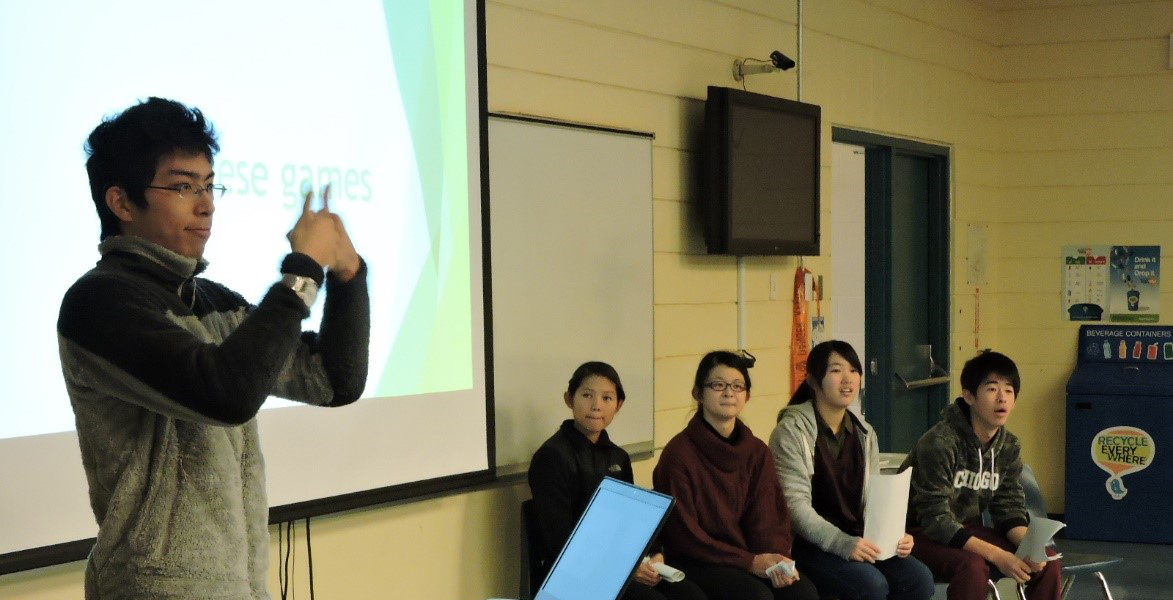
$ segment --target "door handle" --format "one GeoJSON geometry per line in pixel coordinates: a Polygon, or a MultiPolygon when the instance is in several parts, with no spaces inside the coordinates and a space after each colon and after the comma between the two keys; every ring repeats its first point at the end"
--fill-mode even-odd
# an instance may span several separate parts
{"type": "Polygon", "coordinates": [[[917,347],[925,356],[927,360],[928,372],[928,377],[917,379],[909,379],[904,377],[898,372],[894,373],[896,377],[904,387],[905,390],[909,390],[927,387],[942,384],[946,384],[950,381],[950,377],[949,373],[939,366],[932,357],[932,350],[931,345],[922,345],[917,347]]]}

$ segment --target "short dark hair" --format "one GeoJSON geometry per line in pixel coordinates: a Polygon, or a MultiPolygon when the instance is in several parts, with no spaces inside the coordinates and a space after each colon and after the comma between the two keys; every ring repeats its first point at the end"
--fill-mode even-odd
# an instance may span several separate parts
{"type": "Polygon", "coordinates": [[[1019,371],[1014,361],[1003,354],[988,349],[983,351],[965,363],[960,376],[960,382],[964,390],[976,395],[979,386],[992,374],[998,375],[1010,380],[1016,395],[1020,392],[1021,382],[1019,371]]]}
{"type": "Polygon", "coordinates": [[[609,380],[615,385],[617,394],[617,399],[621,402],[625,400],[625,393],[617,371],[612,366],[607,363],[599,361],[589,361],[579,366],[572,375],[568,383],[567,393],[573,397],[585,379],[591,376],[597,376],[605,378],[609,380]]]}
{"type": "Polygon", "coordinates": [[[110,187],[121,187],[133,203],[146,208],[145,188],[153,180],[160,158],[175,152],[203,155],[211,162],[219,148],[216,132],[200,111],[172,100],[152,97],[115,115],[106,117],[88,136],[85,146],[87,157],[86,166],[93,200],[101,223],[100,240],[121,233],[121,222],[106,205],[105,194],[110,187]]]}
{"type": "Polygon", "coordinates": [[[736,353],[729,351],[719,350],[710,352],[703,357],[698,365],[694,381],[694,392],[705,385],[705,381],[712,370],[719,366],[727,366],[738,370],[744,378],[747,393],[751,387],[751,380],[748,370],[747,359],[736,353]]]}
{"type": "MultiPolygon", "coordinates": [[[[853,368],[862,373],[862,365],[857,353],[848,342],[840,340],[828,340],[818,344],[809,352],[806,364],[806,372],[807,376],[821,382],[826,375],[831,354],[836,353],[843,357],[853,368]]],[[[804,378],[789,401],[788,405],[794,405],[813,400],[815,396],[815,391],[804,378]]]]}

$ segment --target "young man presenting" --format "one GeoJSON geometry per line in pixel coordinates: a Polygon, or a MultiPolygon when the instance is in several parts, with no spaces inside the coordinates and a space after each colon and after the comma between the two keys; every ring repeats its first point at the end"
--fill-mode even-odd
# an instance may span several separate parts
{"type": "Polygon", "coordinates": [[[218,148],[215,133],[200,112],[173,101],[152,98],[102,122],[88,137],[86,167],[101,226],[100,261],[67,291],[60,310],[58,332],[62,368],[75,417],[82,458],[99,531],[85,570],[85,598],[267,598],[266,575],[269,549],[264,469],[255,416],[270,393],[321,406],[340,406],[357,401],[366,385],[369,309],[365,265],[353,248],[340,219],[326,208],[310,210],[311,193],[288,238],[291,248],[266,295],[254,307],[228,288],[197,276],[208,264],[201,258],[212,231],[214,202],[225,189],[214,183],[212,160],[218,148]],[[323,282],[328,296],[319,333],[300,331],[323,282]]]}
{"type": "Polygon", "coordinates": [[[1026,586],[1030,600],[1057,600],[1060,596],[1060,566],[1058,561],[1045,562],[1044,557],[1017,558],[1014,553],[1026,534],[1029,519],[1019,478],[1022,468],[1019,439],[1004,428],[1020,390],[1020,376],[1014,361],[1000,353],[985,351],[967,362],[961,372],[962,396],[942,412],[942,419],[919,439],[900,468],[913,467],[909,504],[909,527],[915,541],[912,554],[929,567],[937,581],[949,582],[948,595],[949,600],[983,600],[986,596],[988,579],[999,572],[1026,586]],[[982,526],[982,512],[988,510],[994,527],[982,526]]]}

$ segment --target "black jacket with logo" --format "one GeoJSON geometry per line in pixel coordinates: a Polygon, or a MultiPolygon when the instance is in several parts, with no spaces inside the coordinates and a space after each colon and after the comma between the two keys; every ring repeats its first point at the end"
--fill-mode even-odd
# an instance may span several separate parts
{"type": "Polygon", "coordinates": [[[544,564],[547,568],[557,556],[598,485],[606,475],[633,484],[633,474],[629,454],[609,440],[606,430],[602,432],[597,443],[591,443],[589,439],[575,428],[573,419],[567,419],[560,427],[534,454],[528,472],[528,481],[540,530],[531,535],[531,543],[540,549],[544,564]]]}

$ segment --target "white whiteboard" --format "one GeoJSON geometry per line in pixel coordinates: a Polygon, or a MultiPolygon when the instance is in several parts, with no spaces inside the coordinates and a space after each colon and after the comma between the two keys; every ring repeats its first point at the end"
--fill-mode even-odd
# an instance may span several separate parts
{"type": "Polygon", "coordinates": [[[496,458],[499,475],[523,471],[534,452],[571,415],[562,398],[573,370],[587,360],[600,360],[614,365],[622,380],[627,399],[607,432],[614,441],[632,453],[651,452],[653,436],[653,327],[651,136],[492,114],[488,123],[490,194],[489,198],[496,458]]]}

